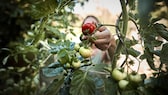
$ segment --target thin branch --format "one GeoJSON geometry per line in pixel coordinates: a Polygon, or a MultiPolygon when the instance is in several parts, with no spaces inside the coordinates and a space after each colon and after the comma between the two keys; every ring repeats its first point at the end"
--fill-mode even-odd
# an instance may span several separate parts
{"type": "Polygon", "coordinates": [[[129,17],[129,20],[133,22],[136,27],[138,31],[140,31],[138,26],[134,19],[131,17],[129,17]]]}

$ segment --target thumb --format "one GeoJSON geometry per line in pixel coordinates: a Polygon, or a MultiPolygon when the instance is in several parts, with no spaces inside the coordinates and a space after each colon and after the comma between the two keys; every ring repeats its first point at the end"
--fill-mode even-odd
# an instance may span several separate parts
{"type": "Polygon", "coordinates": [[[101,32],[107,29],[105,26],[102,26],[97,30],[101,32]]]}

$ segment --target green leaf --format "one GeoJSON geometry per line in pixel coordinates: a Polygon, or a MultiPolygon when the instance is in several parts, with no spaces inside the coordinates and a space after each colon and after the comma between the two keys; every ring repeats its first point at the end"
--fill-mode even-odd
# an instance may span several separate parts
{"type": "Polygon", "coordinates": [[[154,40],[152,42],[151,40],[151,45],[154,47],[160,46],[163,42],[162,41],[154,40]]]}
{"type": "Polygon", "coordinates": [[[162,24],[160,24],[156,23],[156,25],[155,23],[153,27],[156,32],[162,37],[168,41],[168,30],[165,28],[167,27],[162,24]]]}
{"type": "Polygon", "coordinates": [[[163,45],[160,55],[160,59],[162,63],[167,63],[168,65],[168,57],[167,59],[168,55],[168,43],[167,43],[163,45]]]}
{"type": "Polygon", "coordinates": [[[70,40],[63,40],[65,41],[59,40],[58,39],[57,43],[52,44],[54,43],[49,43],[49,44],[51,48],[50,52],[53,53],[57,53],[63,49],[68,50],[72,51],[71,50],[73,51],[74,49],[74,44],[76,43],[72,42],[68,41],[70,40]]]}
{"type": "Polygon", "coordinates": [[[53,36],[60,39],[64,39],[66,35],[65,34],[60,32],[61,31],[57,30],[59,29],[51,26],[45,26],[47,30],[53,33],[55,35],[53,36]]]}
{"type": "Polygon", "coordinates": [[[145,57],[147,61],[149,66],[150,66],[151,69],[156,70],[158,69],[155,67],[153,57],[154,59],[153,53],[150,52],[148,48],[146,48],[144,52],[144,57],[145,57]]]}
{"type": "Polygon", "coordinates": [[[30,14],[34,19],[38,19],[42,17],[44,17],[55,11],[56,7],[57,7],[57,3],[56,0],[39,0],[41,1],[35,0],[37,1],[32,1],[31,10],[30,14]]]}
{"type": "Polygon", "coordinates": [[[108,65],[106,64],[95,64],[94,66],[89,69],[89,70],[100,71],[104,71],[104,68],[108,65]]]}
{"type": "Polygon", "coordinates": [[[138,4],[137,8],[138,6],[138,10],[140,21],[139,22],[142,28],[143,26],[143,28],[146,27],[148,24],[149,26],[150,21],[149,23],[150,16],[151,15],[149,15],[152,10],[153,10],[153,6],[155,2],[154,0],[138,0],[138,4]]]}
{"type": "Polygon", "coordinates": [[[56,95],[59,91],[61,87],[64,82],[64,78],[63,76],[60,80],[56,79],[50,84],[44,93],[44,95],[56,95]]]}
{"type": "Polygon", "coordinates": [[[50,68],[44,67],[46,68],[42,68],[42,73],[47,77],[51,77],[58,76],[63,74],[63,70],[65,70],[61,67],[57,68],[50,68]]]}
{"type": "Polygon", "coordinates": [[[107,78],[104,80],[105,84],[105,92],[106,94],[104,95],[117,95],[118,89],[118,83],[114,80],[111,78],[107,78]]]}
{"type": "Polygon", "coordinates": [[[125,44],[127,48],[128,48],[132,46],[137,44],[138,42],[133,36],[133,40],[127,39],[129,38],[125,39],[124,45],[125,44]]]}
{"type": "Polygon", "coordinates": [[[73,29],[70,29],[70,33],[74,36],[76,36],[76,35],[73,31],[73,29]]]}
{"type": "Polygon", "coordinates": [[[10,56],[11,55],[9,55],[5,57],[2,62],[4,66],[7,62],[8,60],[8,59],[10,56]]]}
{"type": "Polygon", "coordinates": [[[132,48],[127,48],[128,52],[128,54],[133,55],[131,56],[138,57],[140,54],[140,52],[132,48]]]}
{"type": "Polygon", "coordinates": [[[94,82],[90,76],[88,76],[87,72],[84,72],[80,70],[78,70],[74,72],[73,75],[71,82],[70,94],[71,93],[73,95],[95,95],[95,86],[94,82]]]}
{"type": "Polygon", "coordinates": [[[129,0],[128,3],[129,7],[131,10],[135,10],[135,5],[136,7],[135,0],[129,0]]]}
{"type": "Polygon", "coordinates": [[[71,59],[69,55],[67,50],[65,49],[63,49],[59,51],[57,55],[57,58],[60,63],[64,64],[71,61],[71,59]]]}

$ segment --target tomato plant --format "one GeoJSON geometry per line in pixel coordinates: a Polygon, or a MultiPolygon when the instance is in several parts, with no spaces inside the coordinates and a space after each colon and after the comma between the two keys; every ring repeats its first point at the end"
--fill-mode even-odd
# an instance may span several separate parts
{"type": "MultiPolygon", "coordinates": [[[[88,41],[93,40],[91,37],[97,28],[95,24],[91,23],[87,23],[82,26],[81,32],[86,36],[90,37],[87,41],[81,41],[80,45],[77,44],[70,39],[68,39],[68,34],[76,35],[73,29],[77,20],[77,18],[72,11],[76,3],[81,3],[82,6],[85,1],[81,0],[43,0],[39,1],[35,0],[27,0],[23,2],[23,0],[7,0],[1,2],[4,3],[0,5],[3,17],[0,18],[1,29],[4,33],[0,33],[1,38],[0,42],[3,41],[2,47],[0,52],[2,64],[0,64],[0,81],[1,85],[0,90],[0,94],[9,95],[34,95],[38,94],[51,95],[100,95],[98,94],[107,95],[167,95],[168,88],[167,87],[168,84],[167,79],[168,74],[167,70],[168,62],[167,55],[168,57],[168,46],[167,42],[168,38],[168,34],[167,25],[160,22],[163,18],[166,22],[168,13],[166,9],[168,5],[166,0],[120,0],[120,4],[123,12],[119,15],[115,25],[111,24],[100,24],[100,26],[114,27],[116,29],[117,43],[117,47],[114,52],[115,52],[114,56],[111,61],[111,64],[98,64],[93,61],[91,55],[92,53],[90,49],[91,43],[88,41]],[[143,64],[144,60],[149,66],[154,73],[151,77],[143,78],[139,73],[139,68],[143,64]],[[129,33],[128,29],[129,25],[128,22],[132,22],[135,26],[140,39],[134,37],[130,38],[127,37],[129,33]],[[10,37],[13,30],[19,32],[22,37],[17,40],[10,37]],[[122,70],[118,69],[118,59],[125,56],[119,67],[124,69],[122,70]],[[132,70],[132,65],[138,65],[138,68],[135,70],[136,74],[131,74],[132,70]],[[5,43],[8,42],[3,40],[9,38],[11,38],[10,43],[5,43]],[[140,46],[142,49],[135,49],[134,46],[140,46]],[[14,8],[15,4],[18,8],[14,8]],[[8,1],[10,1],[8,6],[8,1]]],[[[18,33],[14,34],[18,36],[18,33]]]]}

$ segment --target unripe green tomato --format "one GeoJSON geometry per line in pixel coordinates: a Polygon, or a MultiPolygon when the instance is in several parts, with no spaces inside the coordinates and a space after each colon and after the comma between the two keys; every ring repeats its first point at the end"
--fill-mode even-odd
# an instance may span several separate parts
{"type": "Polygon", "coordinates": [[[78,50],[79,52],[80,46],[79,44],[75,44],[74,47],[74,48],[77,52],[78,50]]]}
{"type": "Polygon", "coordinates": [[[120,89],[124,90],[126,88],[129,83],[129,81],[125,80],[120,80],[118,83],[120,89]]]}
{"type": "Polygon", "coordinates": [[[70,63],[66,63],[65,66],[66,68],[70,68],[71,67],[70,63]]]}
{"type": "Polygon", "coordinates": [[[92,53],[92,50],[88,48],[80,47],[79,52],[80,53],[82,57],[87,58],[91,57],[92,53]]]}
{"type": "Polygon", "coordinates": [[[75,69],[80,67],[81,66],[81,62],[79,61],[75,62],[72,62],[72,65],[75,69]]]}
{"type": "Polygon", "coordinates": [[[142,78],[140,74],[131,74],[129,75],[130,81],[137,83],[141,82],[142,80],[142,78]]]}
{"type": "Polygon", "coordinates": [[[125,72],[119,71],[122,69],[118,68],[115,68],[112,72],[112,76],[115,80],[119,81],[124,79],[128,76],[127,75],[125,72]]]}

